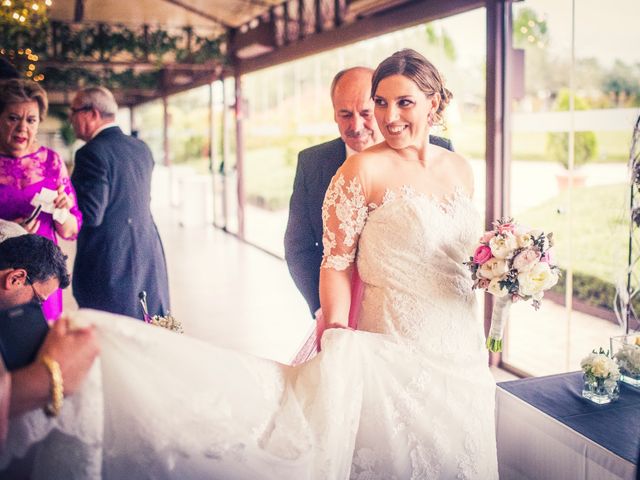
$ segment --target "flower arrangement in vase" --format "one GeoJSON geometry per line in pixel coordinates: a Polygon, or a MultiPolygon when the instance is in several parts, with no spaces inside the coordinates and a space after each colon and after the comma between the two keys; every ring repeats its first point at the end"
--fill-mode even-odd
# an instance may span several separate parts
{"type": "Polygon", "coordinates": [[[620,371],[622,381],[635,387],[640,387],[640,333],[611,337],[610,342],[611,351],[620,371]]]}
{"type": "Polygon", "coordinates": [[[618,382],[620,378],[620,371],[616,363],[608,352],[601,348],[597,351],[595,350],[581,361],[581,366],[583,373],[584,384],[583,385],[582,396],[598,404],[605,404],[615,400],[619,397],[619,387],[618,382]]]}

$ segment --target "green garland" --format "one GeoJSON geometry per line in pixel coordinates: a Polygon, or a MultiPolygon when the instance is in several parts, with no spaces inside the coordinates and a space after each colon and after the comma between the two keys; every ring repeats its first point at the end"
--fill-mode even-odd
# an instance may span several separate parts
{"type": "Polygon", "coordinates": [[[227,61],[223,51],[224,40],[219,37],[209,37],[197,34],[190,26],[171,31],[145,26],[133,29],[123,25],[93,24],[73,24],[42,21],[40,28],[29,28],[0,17],[0,45],[7,46],[0,49],[0,57],[4,57],[32,79],[43,79],[45,88],[67,90],[90,84],[99,84],[114,88],[156,89],[160,83],[160,70],[167,64],[223,64],[227,61]],[[140,72],[132,68],[136,64],[151,66],[152,70],[140,72]],[[56,63],[43,69],[38,62],[56,63]],[[107,64],[111,62],[119,62],[120,67],[112,68],[107,64]],[[37,59],[24,53],[27,49],[37,55],[37,59]],[[98,70],[91,63],[101,65],[98,70]]]}

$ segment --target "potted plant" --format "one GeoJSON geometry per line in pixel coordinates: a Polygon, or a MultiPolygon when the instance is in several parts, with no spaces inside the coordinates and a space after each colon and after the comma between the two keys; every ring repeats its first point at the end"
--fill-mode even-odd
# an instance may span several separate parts
{"type": "MultiPolygon", "coordinates": [[[[597,141],[594,131],[577,131],[574,137],[574,170],[571,176],[569,172],[569,132],[549,132],[547,135],[547,143],[546,148],[548,156],[557,161],[564,167],[564,171],[557,175],[558,185],[560,190],[566,189],[569,185],[572,177],[572,186],[583,186],[586,178],[584,173],[580,171],[580,167],[596,158],[597,152],[597,141]]],[[[555,104],[555,110],[560,111],[569,111],[569,90],[563,89],[558,94],[555,104]]],[[[588,110],[588,105],[587,101],[575,95],[574,102],[574,106],[575,110],[588,110]]]]}

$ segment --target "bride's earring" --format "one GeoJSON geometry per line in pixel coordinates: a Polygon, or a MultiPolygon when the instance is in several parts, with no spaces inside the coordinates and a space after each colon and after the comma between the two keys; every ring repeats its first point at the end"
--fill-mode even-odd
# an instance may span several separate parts
{"type": "Polygon", "coordinates": [[[433,111],[432,111],[430,112],[429,112],[427,120],[428,122],[428,124],[431,128],[434,124],[434,118],[433,111]]]}

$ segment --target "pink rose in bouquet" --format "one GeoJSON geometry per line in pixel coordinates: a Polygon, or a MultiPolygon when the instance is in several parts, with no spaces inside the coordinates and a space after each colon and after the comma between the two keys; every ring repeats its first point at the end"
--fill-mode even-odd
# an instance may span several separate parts
{"type": "Polygon", "coordinates": [[[492,258],[491,248],[486,245],[479,245],[473,255],[473,261],[478,264],[481,265],[487,262],[487,261],[492,258]]]}
{"type": "Polygon", "coordinates": [[[494,229],[484,233],[480,239],[480,244],[475,248],[473,256],[465,263],[471,271],[474,288],[483,289],[497,298],[493,308],[491,327],[487,341],[487,349],[497,352],[502,350],[502,336],[509,304],[521,300],[532,300],[533,307],[538,309],[544,293],[558,282],[559,270],[555,265],[552,253],[553,239],[552,233],[547,234],[540,230],[529,229],[508,218],[494,222],[494,229]]]}

